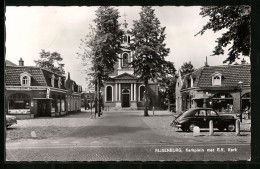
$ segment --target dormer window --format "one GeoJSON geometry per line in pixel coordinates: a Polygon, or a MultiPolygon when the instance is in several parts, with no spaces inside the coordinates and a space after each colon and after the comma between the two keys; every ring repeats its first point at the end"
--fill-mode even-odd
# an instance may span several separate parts
{"type": "Polygon", "coordinates": [[[22,79],[22,85],[27,85],[25,86],[29,85],[29,77],[28,76],[24,76],[22,79]]]}
{"type": "Polygon", "coordinates": [[[217,72],[213,74],[212,77],[212,86],[221,86],[222,76],[222,74],[217,72]]]}
{"type": "Polygon", "coordinates": [[[31,75],[29,73],[25,72],[20,75],[20,80],[21,86],[30,86],[31,84],[31,75]]]}

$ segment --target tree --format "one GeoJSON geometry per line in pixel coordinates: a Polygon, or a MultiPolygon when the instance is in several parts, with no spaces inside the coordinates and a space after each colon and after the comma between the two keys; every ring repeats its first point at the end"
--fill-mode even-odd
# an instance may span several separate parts
{"type": "Polygon", "coordinates": [[[43,48],[40,53],[40,59],[34,61],[38,67],[48,69],[55,73],[63,75],[64,74],[65,74],[64,68],[64,64],[60,63],[63,59],[60,55],[60,54],[56,52],[52,52],[52,53],[48,51],[46,52],[43,48]],[[59,66],[55,66],[56,63],[59,66]]]}
{"type": "Polygon", "coordinates": [[[102,81],[110,77],[108,75],[114,71],[114,66],[118,58],[117,54],[121,53],[121,42],[123,34],[123,30],[120,29],[120,25],[118,21],[119,15],[118,10],[112,7],[107,6],[103,6],[98,8],[96,12],[95,27],[93,27],[93,33],[90,37],[86,42],[87,47],[90,49],[90,53],[86,52],[86,55],[89,55],[91,59],[91,65],[92,63],[91,69],[93,72],[91,75],[94,80],[96,96],[97,96],[96,103],[98,115],[100,116],[100,88],[102,85],[102,81]]]}
{"type": "Polygon", "coordinates": [[[227,62],[232,63],[237,59],[239,59],[239,55],[241,54],[245,56],[250,56],[250,49],[251,43],[250,36],[251,38],[250,18],[250,14],[251,10],[250,6],[208,6],[206,7],[202,7],[201,10],[200,15],[203,17],[209,16],[209,20],[206,25],[203,26],[202,30],[195,35],[195,36],[199,34],[203,35],[206,30],[212,30],[215,32],[222,30],[228,30],[219,37],[216,41],[217,45],[213,51],[213,55],[224,55],[224,48],[231,43],[231,47],[229,49],[228,58],[222,62],[225,63],[227,62]]]}
{"type": "Polygon", "coordinates": [[[130,64],[134,69],[134,74],[140,79],[138,80],[144,81],[145,89],[145,105],[144,116],[148,116],[148,98],[149,92],[148,87],[148,80],[152,80],[154,81],[160,78],[165,77],[170,69],[168,68],[169,64],[165,59],[169,52],[169,48],[165,48],[166,44],[164,43],[165,37],[165,27],[160,27],[160,21],[156,17],[153,9],[149,5],[141,8],[140,16],[140,20],[135,20],[132,28],[130,32],[133,38],[133,43],[130,45],[131,49],[135,51],[133,55],[134,59],[130,64]]]}
{"type": "Polygon", "coordinates": [[[190,61],[188,62],[184,62],[182,66],[181,67],[181,72],[184,74],[190,73],[194,71],[194,68],[191,62],[190,61]]]}
{"type": "Polygon", "coordinates": [[[82,39],[80,39],[81,42],[79,48],[82,51],[78,52],[77,53],[78,59],[81,59],[82,62],[81,62],[84,67],[84,73],[86,73],[87,77],[85,77],[87,87],[88,91],[95,91],[95,81],[94,77],[93,60],[94,55],[92,49],[92,44],[91,44],[94,39],[95,35],[95,29],[90,24],[90,32],[82,39]]]}
{"type": "Polygon", "coordinates": [[[167,69],[168,67],[168,74],[164,77],[160,78],[158,81],[159,83],[159,92],[161,96],[161,102],[164,103],[167,99],[168,101],[168,108],[170,111],[170,104],[174,104],[175,102],[175,93],[176,77],[176,73],[175,75],[176,70],[173,63],[171,62],[166,63],[168,64],[167,69]],[[166,90],[160,90],[160,89],[164,88],[166,90]]]}

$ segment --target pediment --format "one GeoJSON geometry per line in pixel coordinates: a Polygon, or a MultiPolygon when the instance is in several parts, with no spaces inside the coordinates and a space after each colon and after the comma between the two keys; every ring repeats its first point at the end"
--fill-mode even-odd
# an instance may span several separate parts
{"type": "Polygon", "coordinates": [[[132,79],[137,79],[137,77],[129,74],[128,73],[124,73],[120,75],[119,75],[113,78],[116,79],[123,79],[121,80],[127,79],[125,80],[132,79]]]}

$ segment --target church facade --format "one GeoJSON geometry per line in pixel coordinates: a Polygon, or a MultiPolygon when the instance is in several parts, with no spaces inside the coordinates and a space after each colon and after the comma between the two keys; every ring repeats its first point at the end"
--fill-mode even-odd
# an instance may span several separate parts
{"type": "MultiPolygon", "coordinates": [[[[130,63],[135,59],[133,56],[134,51],[129,50],[129,45],[131,42],[131,38],[127,31],[127,23],[123,23],[125,33],[123,38],[122,47],[122,53],[118,55],[118,62],[114,66],[114,72],[110,74],[109,79],[104,82],[104,85],[102,93],[105,110],[107,108],[114,110],[128,109],[135,110],[140,109],[144,109],[144,97],[145,87],[143,82],[138,80],[138,77],[133,75],[134,69],[130,67],[129,63],[130,63]]],[[[155,107],[157,110],[159,106],[158,85],[156,82],[149,81],[149,108],[155,107]]]]}

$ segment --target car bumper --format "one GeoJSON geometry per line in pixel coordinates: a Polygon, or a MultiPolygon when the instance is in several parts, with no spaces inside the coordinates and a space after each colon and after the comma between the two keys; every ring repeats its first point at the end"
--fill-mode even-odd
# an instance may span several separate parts
{"type": "Polygon", "coordinates": [[[170,125],[173,127],[177,128],[181,128],[182,126],[182,125],[175,122],[174,122],[170,125]]]}

